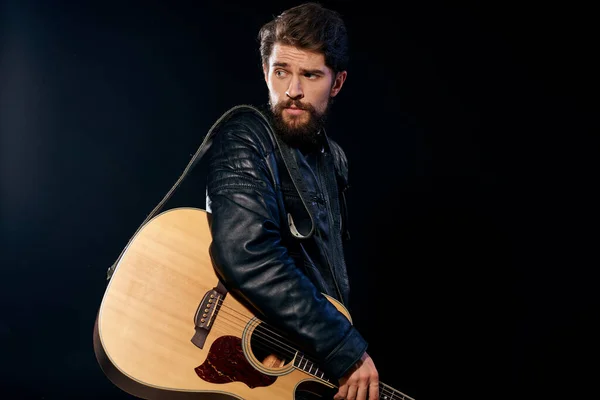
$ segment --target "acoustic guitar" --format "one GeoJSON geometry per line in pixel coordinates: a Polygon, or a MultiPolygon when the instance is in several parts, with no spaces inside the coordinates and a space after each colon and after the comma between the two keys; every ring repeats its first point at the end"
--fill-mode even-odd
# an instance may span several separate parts
{"type": "MultiPolygon", "coordinates": [[[[211,240],[207,211],[195,208],[175,208],[159,214],[140,227],[123,252],[109,281],[98,311],[93,334],[94,351],[102,371],[113,384],[133,396],[146,399],[255,400],[332,399],[337,389],[336,382],[328,378],[315,362],[300,351],[282,334],[259,319],[223,287],[214,270],[208,250],[211,240]]],[[[405,394],[380,382],[380,398],[384,400],[415,400],[405,394]]],[[[350,315],[341,303],[327,297],[350,321],[350,315]]]]}

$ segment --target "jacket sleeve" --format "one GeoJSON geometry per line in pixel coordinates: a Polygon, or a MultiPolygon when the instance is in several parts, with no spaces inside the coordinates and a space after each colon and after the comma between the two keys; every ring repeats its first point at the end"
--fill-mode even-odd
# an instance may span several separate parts
{"type": "Polygon", "coordinates": [[[305,351],[317,358],[318,365],[333,378],[339,379],[358,361],[366,349],[367,343],[346,317],[331,304],[294,263],[283,243],[282,232],[288,226],[281,226],[279,206],[272,176],[266,161],[268,151],[258,144],[255,133],[244,124],[229,122],[215,135],[209,154],[207,188],[211,204],[211,232],[213,240],[210,247],[210,254],[217,272],[231,293],[253,308],[267,321],[295,338],[305,351]]]}

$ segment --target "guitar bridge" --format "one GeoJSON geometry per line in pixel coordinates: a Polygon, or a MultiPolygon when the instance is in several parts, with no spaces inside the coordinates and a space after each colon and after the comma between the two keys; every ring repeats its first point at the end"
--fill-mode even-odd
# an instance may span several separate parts
{"type": "Polygon", "coordinates": [[[194,317],[195,333],[191,340],[193,344],[202,349],[206,340],[206,338],[219,311],[221,305],[227,292],[227,291],[220,281],[218,286],[207,292],[205,294],[197,309],[194,317]]]}

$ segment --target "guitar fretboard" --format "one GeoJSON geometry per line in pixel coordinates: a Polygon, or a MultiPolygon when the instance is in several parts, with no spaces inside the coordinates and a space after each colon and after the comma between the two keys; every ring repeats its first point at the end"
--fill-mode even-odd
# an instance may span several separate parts
{"type": "Polygon", "coordinates": [[[391,387],[380,382],[380,400],[414,400],[413,398],[408,396],[397,390],[392,388],[391,387]]]}
{"type": "Polygon", "coordinates": [[[304,357],[303,353],[298,353],[294,360],[294,367],[295,367],[323,381],[327,382],[332,383],[330,379],[326,377],[324,372],[317,367],[315,363],[304,357]]]}
{"type": "MultiPolygon", "coordinates": [[[[299,369],[323,381],[333,384],[332,380],[325,376],[325,373],[317,367],[315,363],[304,357],[303,353],[297,353],[297,355],[294,359],[294,367],[299,369]]],[[[380,382],[380,387],[379,391],[381,400],[415,400],[414,398],[410,397],[399,391],[387,385],[380,382]]]]}

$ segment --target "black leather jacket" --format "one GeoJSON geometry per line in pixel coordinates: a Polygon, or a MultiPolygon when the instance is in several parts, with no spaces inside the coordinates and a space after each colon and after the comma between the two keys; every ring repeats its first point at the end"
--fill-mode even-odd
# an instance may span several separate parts
{"type": "Polygon", "coordinates": [[[215,132],[208,152],[207,209],[211,214],[210,226],[213,240],[210,251],[214,266],[228,290],[271,324],[287,332],[306,353],[316,358],[319,366],[332,378],[339,379],[358,361],[366,349],[367,343],[350,322],[323,293],[347,305],[349,293],[348,279],[342,247],[346,225],[344,192],[347,187],[347,161],[340,146],[325,136],[323,151],[304,155],[299,150],[288,148],[306,185],[306,193],[300,194],[278,147],[282,144],[274,135],[266,111],[250,106],[238,106],[226,113],[214,128],[215,132]]]}

